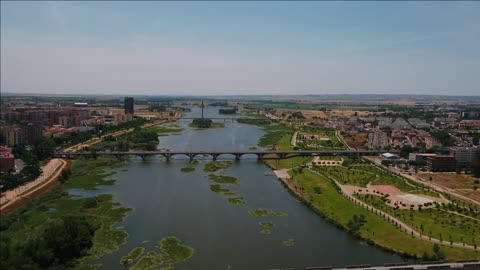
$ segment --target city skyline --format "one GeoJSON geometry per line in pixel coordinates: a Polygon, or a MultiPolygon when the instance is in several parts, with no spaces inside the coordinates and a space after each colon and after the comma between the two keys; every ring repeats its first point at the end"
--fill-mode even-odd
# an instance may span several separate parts
{"type": "Polygon", "coordinates": [[[137,95],[243,95],[368,94],[478,95],[480,63],[479,59],[480,35],[478,12],[480,4],[473,2],[390,2],[386,3],[322,2],[203,2],[199,3],[149,2],[22,2],[18,3],[1,1],[1,8],[1,64],[1,92],[22,93],[137,95]]]}

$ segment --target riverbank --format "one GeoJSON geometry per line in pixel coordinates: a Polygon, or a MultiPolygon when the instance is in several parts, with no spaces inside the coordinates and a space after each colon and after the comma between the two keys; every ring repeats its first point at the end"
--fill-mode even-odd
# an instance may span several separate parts
{"type": "Polygon", "coordinates": [[[57,184],[59,179],[65,171],[69,169],[70,165],[69,161],[61,159],[52,159],[44,166],[42,168],[43,174],[36,179],[14,189],[5,191],[0,200],[0,215],[5,215],[22,206],[29,202],[33,197],[53,186],[57,184]]]}
{"type": "MultiPolygon", "coordinates": [[[[105,194],[87,197],[69,196],[68,189],[75,189],[94,190],[103,185],[113,184],[115,180],[107,180],[106,177],[111,176],[116,172],[105,173],[106,169],[121,166],[121,162],[117,160],[108,158],[100,158],[96,160],[74,160],[70,166],[71,175],[65,182],[31,200],[28,204],[2,217],[0,228],[0,243],[2,248],[0,269],[17,269],[24,265],[51,267],[62,265],[72,268],[82,266],[81,269],[93,269],[94,266],[85,264],[89,261],[115,251],[125,243],[128,235],[126,231],[113,229],[113,225],[123,220],[131,209],[123,207],[118,203],[113,201],[113,195],[105,194]],[[29,244],[33,241],[42,241],[43,235],[55,224],[61,223],[65,218],[70,216],[78,220],[85,220],[94,231],[93,236],[90,240],[91,245],[80,253],[81,257],[65,258],[59,261],[49,257],[53,254],[39,254],[29,253],[29,248],[35,248],[29,244]]],[[[74,234],[60,237],[74,237],[74,234]]]]}
{"type": "MultiPolygon", "coordinates": [[[[400,254],[407,258],[423,258],[425,253],[430,257],[434,255],[433,248],[433,244],[413,237],[407,233],[400,231],[391,223],[360,206],[343,197],[331,182],[307,170],[303,170],[300,174],[290,174],[291,178],[279,178],[283,185],[295,196],[325,219],[338,227],[350,232],[351,234],[364,240],[369,244],[378,246],[386,250],[400,254]],[[366,222],[358,231],[352,231],[349,225],[354,215],[364,215],[366,222]],[[319,186],[319,190],[314,188],[319,186]]],[[[453,260],[478,259],[480,255],[477,251],[442,246],[441,249],[444,254],[446,259],[453,260]]]]}
{"type": "MultiPolygon", "coordinates": [[[[473,246],[461,246],[454,248],[446,242],[431,240],[421,240],[426,237],[419,234],[411,235],[410,231],[400,230],[393,222],[389,222],[386,218],[375,214],[341,195],[341,191],[328,180],[306,169],[292,170],[294,168],[299,168],[308,162],[309,158],[296,157],[291,159],[279,160],[265,160],[266,164],[274,171],[280,181],[289,191],[293,195],[329,222],[372,245],[375,245],[383,249],[400,254],[405,257],[427,260],[432,258],[453,260],[472,259],[478,259],[480,255],[473,246]],[[352,226],[361,214],[365,219],[365,223],[352,226]],[[441,244],[440,253],[434,251],[433,244],[441,244]]],[[[289,149],[293,140],[294,130],[284,126],[280,128],[276,127],[263,127],[267,134],[263,137],[263,141],[268,140],[268,144],[282,150],[289,149]]]]}

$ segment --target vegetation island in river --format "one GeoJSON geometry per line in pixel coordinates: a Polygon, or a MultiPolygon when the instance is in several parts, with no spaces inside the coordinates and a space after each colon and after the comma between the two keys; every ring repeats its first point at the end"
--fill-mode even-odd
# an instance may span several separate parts
{"type": "Polygon", "coordinates": [[[197,129],[219,128],[221,128],[225,126],[223,123],[214,122],[210,119],[206,118],[196,118],[188,125],[191,127],[197,129]]]}

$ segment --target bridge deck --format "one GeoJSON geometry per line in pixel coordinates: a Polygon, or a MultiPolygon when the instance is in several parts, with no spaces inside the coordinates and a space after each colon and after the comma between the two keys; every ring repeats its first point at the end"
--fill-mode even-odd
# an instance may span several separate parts
{"type": "Polygon", "coordinates": [[[300,150],[296,151],[290,150],[292,151],[123,151],[113,151],[109,152],[105,151],[99,152],[90,152],[92,151],[84,152],[55,152],[53,157],[66,158],[72,158],[77,156],[94,157],[103,155],[114,156],[118,157],[123,156],[135,155],[144,158],[148,156],[163,156],[168,159],[175,155],[187,155],[191,160],[197,156],[202,155],[210,156],[215,160],[222,155],[233,155],[237,160],[246,155],[256,155],[258,159],[269,158],[274,158],[279,159],[286,158],[290,156],[310,156],[333,155],[354,155],[358,156],[373,155],[377,155],[384,152],[380,151],[356,150],[300,150]]]}

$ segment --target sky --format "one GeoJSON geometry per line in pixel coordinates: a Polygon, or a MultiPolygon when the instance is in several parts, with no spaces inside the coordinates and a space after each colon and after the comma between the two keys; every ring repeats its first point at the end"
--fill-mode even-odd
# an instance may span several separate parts
{"type": "Polygon", "coordinates": [[[243,2],[223,1],[202,2],[124,1],[12,2],[1,0],[1,91],[15,93],[188,95],[315,94],[409,94],[454,95],[480,95],[480,2],[471,1],[435,2],[401,1],[397,2],[283,1],[243,2]]]}

